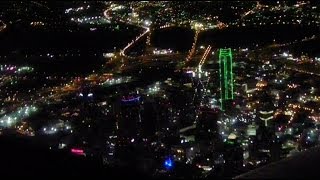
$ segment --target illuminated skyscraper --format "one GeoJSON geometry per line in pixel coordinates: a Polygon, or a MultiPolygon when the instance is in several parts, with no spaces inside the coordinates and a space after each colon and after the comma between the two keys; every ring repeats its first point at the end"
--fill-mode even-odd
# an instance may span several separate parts
{"type": "Polygon", "coordinates": [[[227,48],[229,49],[220,49],[219,56],[219,62],[220,86],[221,110],[225,110],[226,106],[226,101],[234,99],[234,94],[233,71],[233,64],[231,48],[227,48]]]}

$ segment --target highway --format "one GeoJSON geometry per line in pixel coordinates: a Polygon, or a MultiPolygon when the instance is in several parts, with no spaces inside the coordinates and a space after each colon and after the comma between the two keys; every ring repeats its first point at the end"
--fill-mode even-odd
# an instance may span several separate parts
{"type": "Polygon", "coordinates": [[[119,18],[109,16],[109,15],[112,11],[112,9],[110,7],[104,11],[103,14],[105,18],[109,20],[113,19],[117,21],[121,22],[125,24],[129,24],[132,25],[137,26],[144,29],[145,31],[139,35],[133,40],[126,45],[121,51],[120,49],[120,56],[126,57],[127,58],[132,59],[134,58],[127,55],[126,56],[126,51],[136,43],[143,37],[149,33],[150,32],[150,28],[145,26],[139,25],[141,24],[134,23],[130,21],[126,21],[119,18]]]}
{"type": "MultiPolygon", "coordinates": [[[[20,121],[26,116],[20,116],[18,112],[25,107],[32,107],[31,110],[37,110],[37,108],[43,104],[50,104],[61,100],[65,96],[78,91],[81,87],[85,80],[93,85],[99,84],[106,81],[113,77],[104,77],[103,75],[91,74],[83,78],[73,78],[61,85],[53,87],[42,88],[42,89],[35,93],[29,95],[28,100],[17,102],[12,104],[12,111],[6,113],[3,117],[2,115],[2,120],[9,121],[8,126],[14,127],[15,123],[20,121]],[[15,116],[14,122],[10,122],[13,121],[7,117],[15,116]],[[17,116],[14,115],[17,114],[17,116]]],[[[126,45],[120,52],[116,52],[115,58],[111,60],[117,63],[117,67],[102,73],[107,73],[112,74],[115,72],[120,72],[124,70],[137,63],[142,63],[144,64],[155,61],[165,61],[169,62],[176,61],[184,61],[187,54],[183,53],[176,53],[164,55],[145,55],[138,57],[130,57],[125,53],[133,46],[142,38],[150,33],[150,29],[147,27],[132,23],[133,22],[127,22],[120,19],[115,19],[124,23],[133,25],[138,26],[144,29],[145,31],[137,36],[137,37],[126,45]]],[[[192,47],[191,51],[192,53],[190,57],[191,58],[195,52],[197,39],[200,32],[198,29],[196,32],[194,45],[192,47]]],[[[103,13],[106,19],[115,18],[108,15],[111,10],[107,8],[103,13]]],[[[207,49],[205,56],[201,59],[200,63],[203,64],[209,52],[211,48],[211,46],[209,50],[207,49]]],[[[3,23],[4,25],[1,31],[7,26],[3,23]]],[[[29,115],[29,112],[26,112],[26,115],[29,115]]]]}
{"type": "Polygon", "coordinates": [[[187,62],[191,60],[194,54],[195,54],[196,48],[197,43],[199,34],[201,30],[200,29],[196,29],[195,36],[194,35],[194,40],[191,50],[190,50],[188,55],[186,59],[187,62]]]}
{"type": "Polygon", "coordinates": [[[149,33],[150,29],[148,27],[145,32],[144,32],[138,36],[133,40],[126,46],[120,51],[120,55],[123,56],[131,58],[127,55],[126,56],[126,51],[131,47],[143,37],[148,33],[149,33]]]}
{"type": "Polygon", "coordinates": [[[211,51],[212,47],[209,45],[205,51],[205,52],[201,60],[200,61],[198,66],[201,67],[205,62],[208,56],[211,51]]]}

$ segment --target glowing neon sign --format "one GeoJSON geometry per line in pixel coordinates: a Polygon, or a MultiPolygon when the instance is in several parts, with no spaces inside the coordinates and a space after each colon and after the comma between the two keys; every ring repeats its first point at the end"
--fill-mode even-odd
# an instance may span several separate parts
{"type": "Polygon", "coordinates": [[[140,101],[140,96],[136,97],[131,97],[133,96],[129,97],[128,99],[124,99],[124,98],[120,101],[124,102],[129,102],[140,101]]]}
{"type": "Polygon", "coordinates": [[[71,150],[71,154],[72,153],[76,155],[85,155],[84,150],[75,148],[72,148],[71,150]]]}

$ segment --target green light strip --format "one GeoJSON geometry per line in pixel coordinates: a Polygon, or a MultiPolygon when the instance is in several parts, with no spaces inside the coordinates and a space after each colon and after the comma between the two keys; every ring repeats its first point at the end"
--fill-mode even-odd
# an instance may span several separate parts
{"type": "Polygon", "coordinates": [[[222,78],[221,69],[222,63],[221,65],[222,61],[221,56],[222,55],[222,51],[220,51],[219,54],[219,69],[220,83],[220,95],[221,101],[220,102],[221,106],[221,110],[224,110],[223,103],[223,99],[222,96],[223,98],[222,87],[222,78]]]}
{"type": "Polygon", "coordinates": [[[233,58],[231,48],[227,48],[229,49],[220,49],[219,54],[219,67],[220,81],[220,88],[221,106],[221,110],[225,110],[225,101],[228,99],[234,99],[234,91],[233,72],[233,58]],[[223,70],[223,75],[222,73],[223,70]],[[223,66],[222,64],[223,62],[223,66]]]}
{"type": "Polygon", "coordinates": [[[221,57],[223,58],[224,66],[224,84],[225,90],[224,88],[225,94],[225,99],[228,99],[228,67],[227,60],[226,56],[221,57]]]}
{"type": "Polygon", "coordinates": [[[230,79],[231,93],[231,99],[234,99],[234,89],[233,74],[233,58],[231,48],[229,48],[229,53],[230,61],[229,66],[230,64],[230,77],[229,75],[230,79]]]}

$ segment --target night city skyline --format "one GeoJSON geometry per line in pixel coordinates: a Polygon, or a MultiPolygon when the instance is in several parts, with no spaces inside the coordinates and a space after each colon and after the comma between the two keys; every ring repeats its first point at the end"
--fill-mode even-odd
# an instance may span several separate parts
{"type": "Polygon", "coordinates": [[[0,1],[0,26],[0,153],[4,177],[9,176],[61,176],[114,178],[178,178],[185,179],[258,178],[300,178],[316,176],[316,164],[320,157],[320,3],[316,1],[52,1],[0,1]]]}

